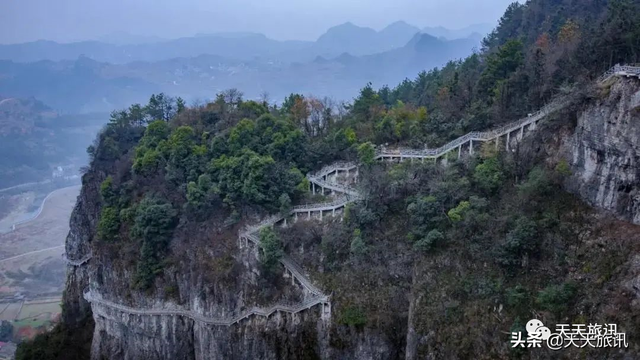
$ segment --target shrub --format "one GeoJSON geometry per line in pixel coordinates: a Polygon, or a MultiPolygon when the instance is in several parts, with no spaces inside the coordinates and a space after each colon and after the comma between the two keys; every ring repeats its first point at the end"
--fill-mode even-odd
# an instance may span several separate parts
{"type": "Polygon", "coordinates": [[[284,216],[288,216],[292,209],[292,203],[290,197],[285,193],[283,193],[279,198],[279,209],[280,213],[284,216]]]}
{"type": "Polygon", "coordinates": [[[177,216],[177,212],[173,209],[172,205],[165,200],[147,196],[137,205],[134,223],[131,229],[131,237],[142,240],[142,245],[140,258],[137,269],[136,278],[136,286],[143,288],[148,288],[157,274],[159,274],[162,268],[161,260],[162,256],[168,247],[171,235],[176,224],[177,216]]]}
{"type": "Polygon", "coordinates": [[[482,164],[477,165],[473,174],[473,179],[482,190],[488,193],[493,193],[502,185],[504,178],[504,173],[497,158],[493,157],[485,160],[482,164]]]}
{"type": "Polygon", "coordinates": [[[469,201],[463,201],[458,204],[458,206],[450,210],[447,214],[450,220],[455,223],[458,222],[462,221],[464,214],[471,206],[469,201]]]}
{"type": "Polygon", "coordinates": [[[353,238],[351,242],[350,249],[351,253],[357,256],[361,256],[365,254],[367,250],[367,247],[362,237],[361,231],[360,229],[356,229],[353,234],[353,238]]]}
{"type": "Polygon", "coordinates": [[[528,301],[528,293],[526,287],[519,285],[517,285],[514,287],[506,289],[506,303],[510,306],[514,308],[519,309],[525,305],[528,301]]]}
{"type": "Polygon", "coordinates": [[[436,246],[440,242],[444,241],[444,235],[438,230],[434,229],[427,233],[427,235],[415,242],[414,247],[417,250],[425,252],[430,250],[436,246]]]}
{"type": "Polygon", "coordinates": [[[365,326],[367,323],[367,318],[365,312],[359,307],[349,306],[344,309],[340,315],[338,321],[343,324],[348,326],[361,327],[365,326]]]}
{"type": "Polygon", "coordinates": [[[105,204],[112,206],[116,204],[117,198],[117,194],[114,188],[113,181],[113,177],[109,176],[100,184],[100,193],[103,200],[105,204]]]}
{"type": "Polygon", "coordinates": [[[560,176],[565,177],[572,175],[572,173],[569,165],[566,160],[562,159],[556,164],[555,169],[555,170],[560,176]]]}
{"type": "Polygon", "coordinates": [[[532,199],[535,198],[545,197],[552,194],[552,184],[550,179],[547,173],[544,169],[540,167],[536,167],[530,171],[526,181],[518,186],[518,190],[520,195],[526,198],[532,199]]]}
{"type": "Polygon", "coordinates": [[[409,240],[425,238],[431,230],[442,228],[445,224],[446,216],[443,215],[442,204],[433,196],[424,196],[416,199],[407,205],[407,212],[409,216],[409,220],[412,227],[409,236],[409,240]]]}
{"type": "Polygon", "coordinates": [[[374,146],[370,142],[366,142],[357,147],[358,157],[359,161],[365,166],[369,166],[373,164],[375,160],[375,150],[374,146]]]}
{"type": "Polygon", "coordinates": [[[572,282],[566,282],[560,285],[552,285],[547,287],[539,292],[537,297],[536,302],[541,309],[547,310],[559,316],[568,310],[570,304],[577,292],[577,286],[572,282]]]}
{"type": "Polygon", "coordinates": [[[110,206],[102,208],[100,219],[98,224],[97,233],[98,239],[103,240],[116,240],[118,237],[118,232],[120,225],[119,211],[114,207],[108,207],[110,206]]]}
{"type": "Polygon", "coordinates": [[[260,230],[260,242],[262,250],[260,254],[260,261],[266,273],[272,273],[277,266],[279,261],[283,254],[282,244],[280,239],[271,227],[266,227],[260,230]]]}
{"type": "Polygon", "coordinates": [[[536,223],[524,217],[517,219],[513,228],[506,236],[506,240],[499,252],[498,258],[498,262],[509,270],[513,270],[520,265],[523,256],[533,253],[538,247],[540,242],[538,238],[538,232],[536,223]]]}

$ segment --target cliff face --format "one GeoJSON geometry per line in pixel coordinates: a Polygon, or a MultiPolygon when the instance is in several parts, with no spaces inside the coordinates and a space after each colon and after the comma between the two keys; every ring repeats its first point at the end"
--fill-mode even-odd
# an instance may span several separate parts
{"type": "Polygon", "coordinates": [[[569,190],[574,192],[593,206],[607,210],[626,220],[640,225],[640,81],[636,79],[614,78],[613,82],[599,89],[600,94],[579,114],[576,128],[573,134],[565,140],[564,149],[570,162],[573,177],[568,183],[569,190]]]}
{"type": "Polygon", "coordinates": [[[272,279],[266,280],[260,269],[254,249],[238,247],[235,231],[224,230],[220,222],[213,221],[204,225],[197,233],[188,235],[178,230],[172,241],[172,265],[168,266],[151,291],[138,290],[132,287],[135,269],[126,248],[115,250],[113,245],[94,240],[100,212],[100,184],[106,176],[93,168],[84,178],[84,186],[71,218],[71,228],[66,244],[68,257],[72,261],[92,254],[90,261],[80,266],[69,265],[64,302],[63,325],[75,331],[93,331],[90,359],[327,359],[331,358],[352,359],[390,359],[397,350],[376,332],[366,329],[348,334],[349,347],[331,345],[332,320],[321,316],[322,307],[317,305],[297,314],[277,312],[268,317],[251,316],[231,326],[211,325],[182,316],[162,316],[136,315],[97,303],[90,303],[83,298],[83,293],[90,289],[94,296],[129,308],[186,310],[210,318],[230,318],[255,306],[265,307],[272,304],[298,304],[309,295],[279,268],[272,279]],[[85,317],[93,317],[92,328],[83,327],[85,317]]]}
{"type": "MultiPolygon", "coordinates": [[[[118,249],[111,245],[93,241],[100,212],[100,184],[106,176],[94,169],[85,176],[83,189],[71,219],[71,227],[66,246],[69,259],[74,260],[93,254],[88,264],[69,267],[64,303],[63,325],[72,328],[88,316],[93,318],[96,327],[82,331],[93,331],[91,359],[370,359],[465,358],[476,354],[469,343],[462,343],[470,351],[464,354],[453,348],[442,349],[439,331],[451,329],[452,323],[433,320],[444,313],[455,318],[467,304],[439,301],[452,297],[447,286],[465,271],[470,278],[479,271],[473,261],[468,264],[445,252],[425,258],[409,273],[410,266],[397,266],[385,256],[380,268],[404,271],[389,282],[413,281],[407,288],[409,303],[396,302],[401,324],[393,330],[349,327],[338,324],[338,310],[328,319],[321,316],[321,307],[316,306],[296,314],[277,312],[268,317],[252,316],[230,326],[209,325],[183,316],[138,315],[84,300],[83,292],[88,289],[102,299],[136,309],[174,309],[187,310],[208,317],[232,317],[254,306],[265,306],[275,303],[298,303],[309,296],[280,269],[273,279],[266,281],[252,249],[238,247],[235,229],[225,229],[220,219],[201,224],[198,231],[179,227],[172,240],[170,261],[150,292],[132,289],[136,255],[130,256],[131,244],[118,249]]],[[[640,82],[634,79],[617,79],[578,112],[576,127],[569,129],[565,120],[559,133],[540,128],[541,142],[529,141],[544,152],[544,159],[562,158],[568,161],[572,174],[566,182],[567,188],[594,206],[610,211],[626,221],[640,224],[639,164],[640,150],[640,82]]],[[[614,271],[606,274],[613,288],[631,301],[637,298],[629,284],[638,284],[637,269],[617,278],[614,271]]],[[[495,319],[502,318],[502,300],[492,300],[491,308],[484,321],[487,327],[508,330],[507,320],[491,323],[495,319]]],[[[493,349],[495,357],[509,357],[508,347],[501,337],[482,342],[486,351],[493,349]]],[[[315,259],[322,257],[321,250],[289,241],[288,253],[306,254],[315,259]]],[[[595,288],[594,303],[605,303],[600,297],[606,293],[595,288]]],[[[590,278],[590,274],[569,274],[572,280],[590,278]]],[[[458,326],[458,334],[462,340],[469,331],[466,327],[458,326]]],[[[596,263],[601,248],[588,252],[596,263]]],[[[627,263],[626,250],[615,263],[627,263]]],[[[305,226],[305,233],[321,233],[305,226]]],[[[397,239],[406,235],[399,228],[397,239]]],[[[575,249],[584,248],[584,244],[576,244],[575,249]]],[[[343,236],[339,243],[349,243],[343,236]]],[[[336,310],[342,305],[336,300],[336,310]]],[[[597,308],[594,314],[605,310],[597,308]]]]}
{"type": "MultiPolygon", "coordinates": [[[[70,223],[70,230],[66,240],[66,255],[71,261],[85,258],[91,254],[91,244],[99,218],[100,211],[99,202],[99,185],[104,177],[93,173],[85,176],[82,189],[76,205],[72,213],[70,223]]],[[[63,298],[64,308],[62,321],[67,326],[72,328],[77,326],[87,317],[91,317],[91,308],[89,303],[82,298],[83,291],[87,289],[91,276],[90,265],[76,266],[70,263],[67,266],[67,279],[63,298]]]]}

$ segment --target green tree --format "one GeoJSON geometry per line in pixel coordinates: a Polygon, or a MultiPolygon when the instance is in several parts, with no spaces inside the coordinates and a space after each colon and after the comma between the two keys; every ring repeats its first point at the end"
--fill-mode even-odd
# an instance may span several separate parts
{"type": "Polygon", "coordinates": [[[162,120],[168,122],[175,114],[176,109],[175,100],[168,96],[163,93],[158,94],[153,94],[150,99],[148,104],[145,108],[145,111],[148,113],[152,120],[162,120]]]}
{"type": "Polygon", "coordinates": [[[487,65],[481,76],[479,85],[481,93],[491,99],[500,89],[498,85],[502,84],[523,64],[524,60],[523,49],[523,45],[521,41],[515,39],[511,39],[501,46],[497,52],[489,55],[487,59],[487,65]]]}
{"type": "Polygon", "coordinates": [[[371,166],[375,161],[375,147],[369,141],[358,146],[358,158],[361,163],[366,166],[371,166]]]}
{"type": "Polygon", "coordinates": [[[504,173],[498,160],[495,156],[490,158],[486,159],[480,164],[476,166],[473,174],[473,178],[479,187],[487,193],[494,193],[502,184],[504,180],[504,173]]]}
{"type": "Polygon", "coordinates": [[[147,288],[152,285],[153,280],[162,268],[161,260],[162,256],[167,250],[177,219],[177,214],[172,205],[163,199],[150,196],[146,196],[137,206],[135,219],[131,231],[131,237],[142,241],[141,253],[137,268],[136,277],[136,285],[141,288],[147,288]]]}
{"type": "Polygon", "coordinates": [[[442,205],[435,196],[423,196],[417,198],[408,204],[407,208],[407,212],[409,216],[409,221],[411,225],[411,230],[408,238],[413,241],[424,238],[431,230],[441,228],[445,225],[446,219],[443,212],[442,205]]]}
{"type": "Polygon", "coordinates": [[[113,178],[109,175],[101,184],[100,188],[100,192],[103,202],[108,205],[116,205],[117,199],[118,201],[118,196],[114,187],[113,182],[113,178]]]}
{"type": "Polygon", "coordinates": [[[260,230],[260,245],[262,250],[260,254],[260,261],[264,270],[268,273],[273,273],[277,266],[279,261],[283,254],[282,245],[281,241],[274,231],[271,227],[265,227],[260,230]]]}
{"type": "Polygon", "coordinates": [[[420,239],[414,243],[414,248],[420,251],[426,252],[432,249],[444,240],[444,236],[438,229],[434,229],[429,231],[426,236],[420,239]]]}
{"type": "Polygon", "coordinates": [[[361,230],[360,229],[356,229],[355,231],[354,229],[353,237],[350,246],[350,252],[356,256],[360,256],[364,255],[367,251],[367,247],[362,236],[361,230]]]}
{"type": "Polygon", "coordinates": [[[577,292],[577,286],[572,282],[566,282],[560,285],[551,285],[540,291],[536,298],[536,302],[541,308],[553,312],[557,317],[568,310],[577,292]]]}
{"type": "Polygon", "coordinates": [[[288,194],[284,193],[279,197],[279,199],[280,209],[279,207],[280,213],[284,216],[288,216],[292,209],[292,205],[291,200],[288,194]]]}
{"type": "Polygon", "coordinates": [[[102,209],[100,219],[98,223],[97,231],[97,235],[98,239],[106,241],[113,241],[118,239],[118,233],[120,226],[119,210],[115,207],[107,206],[102,209]]]}
{"type": "Polygon", "coordinates": [[[359,96],[355,99],[351,108],[353,115],[361,121],[368,122],[373,121],[380,113],[383,107],[383,101],[373,88],[371,83],[368,83],[365,87],[361,89],[359,96]]]}
{"type": "Polygon", "coordinates": [[[538,238],[538,229],[535,222],[524,217],[521,217],[516,220],[512,230],[506,235],[506,240],[499,251],[497,261],[509,271],[513,271],[521,265],[524,257],[535,253],[539,246],[540,242],[538,238]]]}
{"type": "Polygon", "coordinates": [[[186,109],[186,105],[184,100],[180,97],[179,96],[176,100],[176,107],[177,113],[181,113],[186,109]]]}
{"type": "Polygon", "coordinates": [[[199,176],[197,181],[192,181],[187,184],[187,207],[191,209],[198,218],[204,218],[207,214],[215,205],[214,199],[215,195],[215,188],[210,176],[207,173],[199,176]]]}

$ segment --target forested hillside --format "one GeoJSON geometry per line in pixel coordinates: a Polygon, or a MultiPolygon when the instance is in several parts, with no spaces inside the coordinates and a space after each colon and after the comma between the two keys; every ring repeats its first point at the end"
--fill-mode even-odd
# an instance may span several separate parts
{"type": "MultiPolygon", "coordinates": [[[[154,358],[173,356],[186,359],[226,357],[280,359],[379,359],[636,358],[640,353],[638,293],[632,289],[640,272],[634,257],[640,249],[637,226],[604,213],[567,190],[579,165],[559,151],[572,135],[584,109],[622,101],[618,93],[639,91],[633,79],[596,87],[594,80],[613,64],[640,62],[640,2],[628,0],[536,0],[511,4],[478,53],[387,89],[367,85],[346,109],[326,101],[292,93],[280,106],[244,99],[238,91],[228,90],[206,105],[191,107],[162,94],[153,96],[146,106],[136,105],[115,113],[89,152],[92,158],[67,248],[93,256],[87,268],[73,267],[67,289],[64,323],[53,333],[20,347],[17,359],[71,358],[70,337],[93,331],[93,322],[75,322],[82,315],[95,318],[93,358],[117,353],[120,359],[142,353],[154,358]],[[155,334],[138,343],[129,339],[160,325],[152,320],[90,314],[81,293],[89,286],[114,302],[142,308],[166,304],[216,313],[296,298],[275,265],[285,252],[297,261],[331,299],[331,321],[323,324],[311,314],[270,324],[260,319],[230,328],[210,330],[188,320],[161,324],[170,334],[155,334]],[[288,214],[292,206],[325,200],[325,195],[310,193],[307,173],[339,159],[359,162],[358,190],[363,197],[345,208],[342,220],[305,221],[261,233],[262,251],[255,269],[238,246],[237,233],[254,219],[278,213],[288,214]],[[391,164],[375,161],[375,146],[424,148],[438,146],[469,131],[484,130],[524,117],[563,94],[568,96],[568,106],[546,118],[540,129],[511,151],[502,151],[490,143],[469,156],[447,158],[447,163],[391,164]],[[524,331],[524,324],[535,316],[546,323],[616,323],[627,335],[628,349],[511,349],[508,334],[524,331]]],[[[637,191],[638,182],[630,184],[627,192],[637,191]]],[[[637,112],[626,111],[625,115],[637,120],[637,112]]]]}

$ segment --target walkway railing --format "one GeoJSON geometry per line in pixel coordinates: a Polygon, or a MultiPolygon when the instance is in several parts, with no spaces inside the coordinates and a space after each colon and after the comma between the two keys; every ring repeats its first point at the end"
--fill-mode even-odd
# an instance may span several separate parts
{"type": "Polygon", "coordinates": [[[89,253],[82,258],[77,260],[72,260],[67,258],[66,254],[63,254],[63,258],[69,265],[76,266],[81,266],[88,262],[92,257],[92,255],[93,254],[89,253]]]}
{"type": "Polygon", "coordinates": [[[277,304],[266,308],[254,307],[234,317],[209,317],[190,310],[172,309],[145,309],[135,308],[119,304],[106,300],[94,295],[90,290],[83,294],[84,299],[91,303],[111,308],[130,315],[157,316],[180,316],[189,318],[195,321],[209,325],[230,326],[239,322],[249,317],[256,315],[267,317],[277,312],[282,312],[294,314],[307,310],[319,304],[328,304],[328,297],[320,297],[308,299],[298,304],[277,304]]]}
{"type": "Polygon", "coordinates": [[[419,157],[435,158],[440,157],[457,148],[471,141],[487,141],[494,140],[499,137],[540,120],[549,114],[565,106],[566,104],[566,99],[562,98],[545,106],[536,112],[526,117],[489,131],[483,132],[472,132],[455,139],[448,143],[438,148],[432,149],[416,149],[398,148],[390,150],[383,147],[376,151],[376,158],[380,158],[392,156],[395,157],[419,157]]]}
{"type": "Polygon", "coordinates": [[[327,175],[336,171],[349,171],[354,169],[358,166],[355,162],[339,161],[325,166],[319,170],[312,173],[310,175],[317,178],[321,178],[327,175]]]}
{"type": "Polygon", "coordinates": [[[617,64],[608,70],[598,78],[598,82],[603,82],[614,76],[636,76],[640,77],[640,66],[635,65],[621,65],[617,64]]]}

